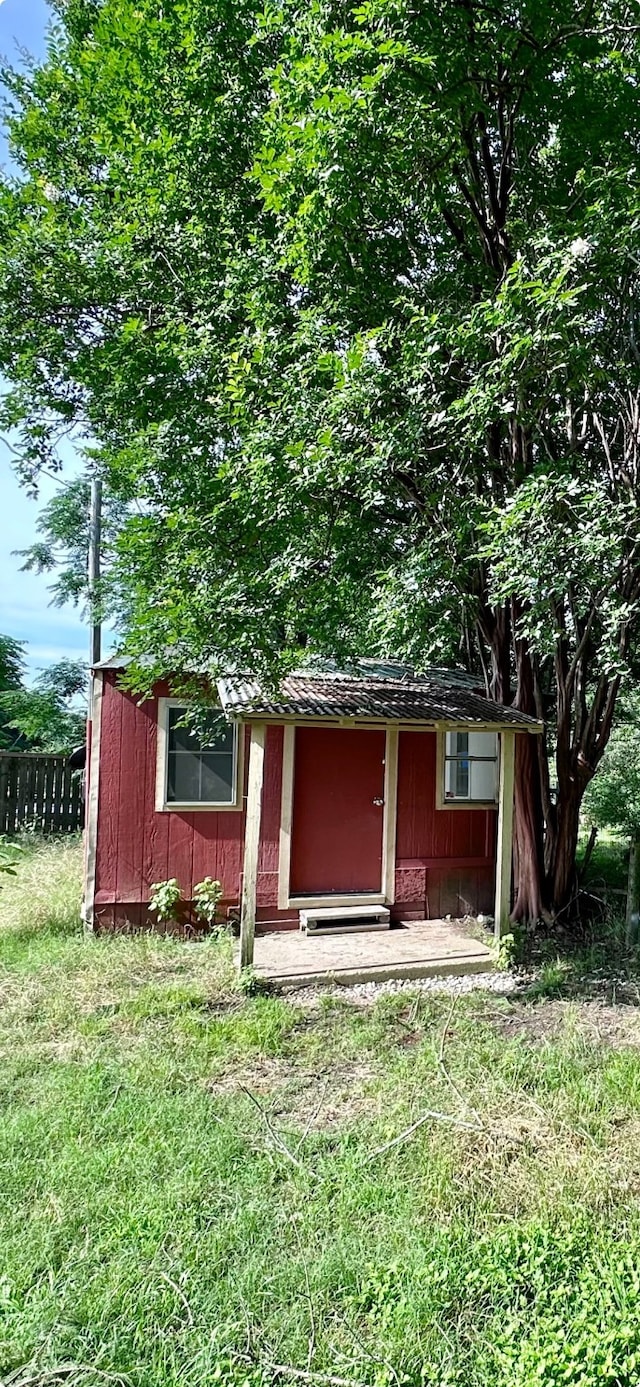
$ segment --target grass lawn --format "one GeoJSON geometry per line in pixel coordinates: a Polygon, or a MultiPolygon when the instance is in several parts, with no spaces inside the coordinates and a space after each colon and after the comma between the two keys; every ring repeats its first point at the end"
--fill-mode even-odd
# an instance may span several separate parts
{"type": "Polygon", "coordinates": [[[635,1008],[574,999],[510,1000],[482,993],[462,999],[403,993],[362,1008],[328,1000],[305,1010],[273,995],[247,996],[236,990],[226,941],[189,944],[146,937],[84,940],[78,926],[79,845],[59,842],[25,849],[17,878],[3,878],[0,894],[0,1375],[16,1384],[129,1383],[147,1387],[246,1387],[303,1382],[395,1387],[581,1384],[638,1387],[640,1367],[640,1015],[635,1008]],[[434,1114],[393,1145],[428,1110],[434,1114]]]}

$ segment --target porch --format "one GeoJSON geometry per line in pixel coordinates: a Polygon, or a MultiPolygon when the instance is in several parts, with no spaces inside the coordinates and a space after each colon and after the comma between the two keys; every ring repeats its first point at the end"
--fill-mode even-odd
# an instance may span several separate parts
{"type": "Polygon", "coordinates": [[[495,952],[483,941],[472,936],[459,921],[428,920],[403,922],[388,930],[338,935],[309,936],[302,932],[285,930],[255,936],[253,965],[257,976],[280,987],[291,988],[330,983],[348,985],[365,982],[380,982],[392,979],[417,979],[438,975],[488,972],[494,967],[495,952]]]}

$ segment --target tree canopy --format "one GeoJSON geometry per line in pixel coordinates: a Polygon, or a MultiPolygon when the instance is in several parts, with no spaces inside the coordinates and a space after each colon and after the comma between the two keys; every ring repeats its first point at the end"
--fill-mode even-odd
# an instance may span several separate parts
{"type": "Polygon", "coordinates": [[[490,0],[410,5],[404,0],[254,6],[250,0],[61,0],[47,62],[26,75],[5,74],[12,97],[11,139],[19,177],[5,182],[0,207],[0,367],[13,385],[4,403],[5,422],[22,430],[23,476],[56,463],[56,435],[72,425],[98,441],[98,463],[122,503],[139,503],[121,533],[118,569],[122,620],[131,652],[195,663],[276,671],[307,653],[403,655],[422,668],[432,660],[463,660],[496,697],[548,718],[548,745],[520,740],[516,793],[516,915],[565,910],[572,898],[579,805],[607,745],[620,683],[635,666],[638,633],[640,356],[637,340],[640,112],[636,84],[639,39],[634,7],[621,0],[490,0]]]}
{"type": "Polygon", "coordinates": [[[82,661],[65,658],[40,671],[31,687],[24,683],[24,644],[0,634],[0,750],[67,752],[85,740],[86,714],[78,705],[78,695],[84,694],[87,684],[87,670],[82,661]],[[3,659],[3,652],[9,649],[13,663],[8,669],[3,659]]]}
{"type": "Polygon", "coordinates": [[[640,700],[637,693],[625,700],[616,725],[613,730],[598,773],[587,788],[585,799],[585,818],[595,827],[612,830],[629,838],[640,838],[640,700]]]}

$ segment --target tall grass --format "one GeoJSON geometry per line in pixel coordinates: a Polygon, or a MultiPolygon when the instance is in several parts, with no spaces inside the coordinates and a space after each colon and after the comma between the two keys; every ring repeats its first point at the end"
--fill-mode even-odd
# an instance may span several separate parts
{"type": "Polygon", "coordinates": [[[47,839],[25,835],[11,843],[14,863],[19,869],[16,876],[3,876],[0,880],[0,929],[13,931],[23,937],[77,933],[80,926],[81,867],[81,841],[76,835],[47,839]]]}

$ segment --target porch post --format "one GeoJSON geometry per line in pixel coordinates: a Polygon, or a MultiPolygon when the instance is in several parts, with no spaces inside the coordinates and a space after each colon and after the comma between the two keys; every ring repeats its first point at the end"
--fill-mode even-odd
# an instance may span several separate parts
{"type": "Polygon", "coordinates": [[[88,757],[85,768],[85,826],[84,849],[84,873],[82,915],[85,931],[92,932],[95,927],[95,904],[96,864],[98,829],[102,699],[104,690],[104,675],[102,671],[94,671],[91,676],[88,722],[88,757]]]}
{"type": "Polygon", "coordinates": [[[497,831],[495,902],[494,911],[496,940],[500,939],[502,933],[508,931],[511,907],[511,887],[514,798],[515,731],[501,731],[498,826],[497,831]]]}
{"type": "Polygon", "coordinates": [[[249,763],[242,896],[240,922],[240,970],[247,968],[253,964],[257,885],[258,857],[259,850],[266,728],[264,723],[252,723],[251,728],[249,763]]]}

